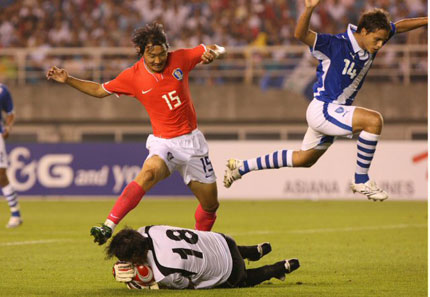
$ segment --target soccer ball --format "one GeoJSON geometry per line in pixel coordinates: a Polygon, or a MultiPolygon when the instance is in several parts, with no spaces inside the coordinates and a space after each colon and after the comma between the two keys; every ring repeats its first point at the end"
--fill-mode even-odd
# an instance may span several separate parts
{"type": "Polygon", "coordinates": [[[132,281],[127,283],[127,287],[130,289],[158,289],[158,285],[155,281],[152,269],[149,265],[138,265],[140,266],[135,266],[136,271],[136,275],[133,277],[132,281]]]}
{"type": "Polygon", "coordinates": [[[155,281],[152,269],[151,268],[149,265],[138,265],[140,266],[136,266],[136,274],[133,280],[144,285],[148,285],[154,282],[156,282],[155,281]]]}

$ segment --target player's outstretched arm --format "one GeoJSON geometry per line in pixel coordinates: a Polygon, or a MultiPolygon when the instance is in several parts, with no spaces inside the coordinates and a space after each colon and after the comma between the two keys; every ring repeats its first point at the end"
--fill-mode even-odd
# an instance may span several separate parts
{"type": "Polygon", "coordinates": [[[212,45],[208,45],[206,46],[207,50],[204,52],[201,58],[203,62],[203,64],[208,64],[212,62],[216,59],[218,58],[226,52],[225,48],[221,46],[214,44],[212,45]]]}
{"type": "Polygon", "coordinates": [[[313,47],[315,42],[316,37],[316,33],[309,29],[310,21],[313,12],[317,5],[319,4],[320,0],[305,0],[305,9],[299,18],[294,34],[295,38],[301,41],[311,47],[313,47]]]}
{"type": "Polygon", "coordinates": [[[102,98],[106,96],[111,95],[104,90],[101,84],[94,82],[80,79],[70,76],[65,69],[62,69],[54,66],[47,72],[46,76],[48,80],[52,79],[58,82],[67,84],[77,89],[82,92],[95,97],[102,98]]]}
{"type": "Polygon", "coordinates": [[[395,23],[396,29],[396,33],[401,33],[409,31],[425,26],[427,26],[428,22],[428,17],[421,17],[417,18],[410,18],[401,20],[395,23]]]}

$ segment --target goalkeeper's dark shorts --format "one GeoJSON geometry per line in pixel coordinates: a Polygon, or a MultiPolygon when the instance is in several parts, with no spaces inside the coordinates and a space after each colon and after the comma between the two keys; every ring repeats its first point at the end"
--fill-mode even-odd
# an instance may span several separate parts
{"type": "Polygon", "coordinates": [[[232,238],[226,235],[222,234],[226,240],[231,254],[232,260],[232,270],[230,275],[227,281],[216,287],[221,288],[229,288],[240,287],[246,280],[247,275],[246,270],[245,262],[240,253],[236,243],[232,238]]]}

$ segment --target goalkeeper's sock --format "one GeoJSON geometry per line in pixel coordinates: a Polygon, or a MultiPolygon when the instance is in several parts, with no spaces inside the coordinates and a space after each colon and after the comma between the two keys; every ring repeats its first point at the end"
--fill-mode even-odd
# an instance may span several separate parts
{"type": "Polygon", "coordinates": [[[200,204],[199,204],[195,212],[195,218],[196,222],[195,227],[196,230],[205,231],[210,231],[215,222],[217,215],[216,217],[216,212],[208,212],[204,210],[203,209],[200,204]]]}
{"type": "Polygon", "coordinates": [[[130,211],[136,207],[141,200],[145,193],[142,187],[134,181],[128,184],[116,202],[107,218],[106,223],[109,220],[115,224],[118,224],[126,215],[130,211]]]}
{"type": "Polygon", "coordinates": [[[2,188],[3,195],[4,195],[8,203],[10,209],[11,215],[12,216],[20,217],[20,210],[18,202],[18,197],[11,184],[8,184],[8,185],[2,188]]]}
{"type": "Polygon", "coordinates": [[[379,138],[379,135],[374,134],[367,132],[363,130],[359,135],[357,143],[357,164],[355,174],[355,183],[366,183],[369,179],[368,172],[375,152],[377,143],[379,138]]]}
{"type": "Polygon", "coordinates": [[[292,158],[293,154],[293,150],[279,150],[269,154],[252,159],[244,160],[243,165],[239,169],[240,174],[243,175],[251,171],[259,170],[272,169],[276,169],[284,167],[293,167],[292,158]]]}

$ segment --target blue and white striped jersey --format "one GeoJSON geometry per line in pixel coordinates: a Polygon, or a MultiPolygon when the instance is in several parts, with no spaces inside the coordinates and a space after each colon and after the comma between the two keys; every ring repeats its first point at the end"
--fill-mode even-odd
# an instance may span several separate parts
{"type": "MultiPolygon", "coordinates": [[[[315,42],[314,47],[310,49],[313,56],[318,59],[320,63],[317,68],[317,82],[313,85],[314,98],[325,102],[343,105],[351,105],[357,93],[360,89],[377,53],[371,54],[360,48],[353,34],[358,28],[350,23],[346,32],[335,35],[318,33],[315,42]]],[[[391,22],[391,30],[388,40],[395,34],[396,30],[395,24],[391,22]]]]}
{"type": "Polygon", "coordinates": [[[9,114],[14,112],[13,111],[13,107],[14,109],[12,97],[7,87],[4,85],[0,83],[0,129],[0,133],[2,133],[3,132],[2,115],[1,111],[4,111],[9,114]]]}

